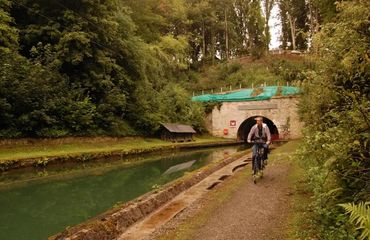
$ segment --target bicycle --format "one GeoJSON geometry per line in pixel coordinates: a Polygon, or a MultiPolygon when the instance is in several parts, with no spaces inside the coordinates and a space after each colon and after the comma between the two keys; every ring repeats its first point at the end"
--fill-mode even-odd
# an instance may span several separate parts
{"type": "Polygon", "coordinates": [[[256,156],[253,157],[252,165],[253,175],[253,182],[256,184],[258,178],[261,177],[262,179],[263,175],[264,163],[264,153],[265,149],[263,146],[264,143],[259,143],[255,142],[254,144],[258,145],[257,146],[257,152],[256,156]]]}

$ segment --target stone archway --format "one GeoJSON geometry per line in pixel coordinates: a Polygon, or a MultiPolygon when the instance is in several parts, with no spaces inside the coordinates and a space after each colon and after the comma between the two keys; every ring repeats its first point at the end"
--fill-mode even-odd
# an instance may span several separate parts
{"type": "MultiPolygon", "coordinates": [[[[253,116],[243,121],[243,122],[240,126],[237,133],[237,139],[239,140],[246,141],[247,139],[247,137],[251,129],[256,123],[255,118],[258,116],[253,116]]],[[[273,121],[265,117],[263,117],[263,122],[266,123],[270,130],[272,140],[278,140],[279,138],[279,134],[277,126],[275,125],[273,121]]]]}

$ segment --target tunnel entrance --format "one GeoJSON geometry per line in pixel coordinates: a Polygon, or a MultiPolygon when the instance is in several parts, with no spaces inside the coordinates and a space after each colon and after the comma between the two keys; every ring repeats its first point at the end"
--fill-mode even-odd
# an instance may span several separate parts
{"type": "MultiPolygon", "coordinates": [[[[251,129],[256,123],[255,118],[258,116],[254,116],[245,120],[240,126],[238,130],[238,137],[237,135],[238,140],[247,141],[247,138],[249,133],[251,129]]],[[[263,117],[263,121],[269,128],[271,135],[272,142],[274,140],[278,140],[279,138],[279,133],[276,125],[269,119],[265,117],[263,117]]]]}

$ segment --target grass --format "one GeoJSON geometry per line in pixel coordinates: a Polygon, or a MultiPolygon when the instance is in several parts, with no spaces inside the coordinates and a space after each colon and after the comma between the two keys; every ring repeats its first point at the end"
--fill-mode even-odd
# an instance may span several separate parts
{"type": "Polygon", "coordinates": [[[307,219],[311,219],[312,211],[310,210],[311,198],[312,195],[309,189],[307,176],[304,169],[299,162],[295,161],[294,151],[299,147],[300,141],[292,141],[275,150],[269,159],[272,161],[278,161],[286,164],[290,164],[289,182],[292,187],[292,196],[291,209],[286,226],[285,232],[286,240],[311,239],[311,236],[314,236],[315,230],[312,224],[307,219]]]}
{"type": "Polygon", "coordinates": [[[287,240],[306,239],[317,239],[311,236],[315,236],[316,231],[314,226],[310,219],[314,219],[312,218],[313,213],[311,210],[310,205],[312,202],[312,194],[310,190],[308,177],[304,169],[299,162],[294,161],[294,155],[289,161],[293,164],[291,173],[289,177],[291,184],[294,188],[294,193],[292,203],[292,210],[289,219],[289,227],[286,231],[288,236],[287,240]]]}
{"type": "Polygon", "coordinates": [[[119,150],[122,151],[128,151],[138,149],[148,149],[156,147],[163,147],[175,145],[180,145],[210,143],[228,141],[225,139],[208,136],[195,137],[196,142],[176,143],[168,142],[152,138],[122,138],[96,142],[71,141],[67,143],[54,144],[42,141],[31,144],[21,144],[0,146],[0,161],[41,157],[48,157],[68,155],[88,153],[110,152],[119,150]]]}

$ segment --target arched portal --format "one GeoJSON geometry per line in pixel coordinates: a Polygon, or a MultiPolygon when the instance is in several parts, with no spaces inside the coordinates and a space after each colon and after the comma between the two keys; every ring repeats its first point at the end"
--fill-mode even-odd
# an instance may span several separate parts
{"type": "MultiPolygon", "coordinates": [[[[241,140],[246,141],[249,133],[251,129],[256,123],[255,118],[258,116],[254,116],[245,120],[240,126],[237,134],[238,140],[241,140]]],[[[272,140],[278,140],[279,138],[279,133],[276,125],[269,119],[265,117],[263,117],[263,122],[266,123],[269,128],[271,135],[272,140]]]]}

